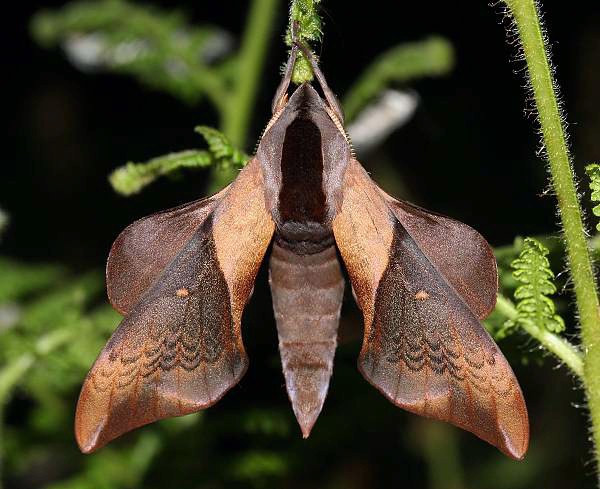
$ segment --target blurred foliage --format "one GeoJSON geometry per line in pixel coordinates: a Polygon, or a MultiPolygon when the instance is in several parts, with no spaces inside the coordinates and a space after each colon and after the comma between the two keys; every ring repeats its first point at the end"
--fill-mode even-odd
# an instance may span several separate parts
{"type": "Polygon", "coordinates": [[[420,78],[431,76],[440,76],[448,74],[454,66],[454,51],[451,44],[443,38],[435,36],[421,41],[397,46],[383,53],[371,64],[351,87],[344,98],[344,110],[348,119],[352,120],[365,105],[391,84],[404,83],[420,78]]]}
{"type": "Polygon", "coordinates": [[[224,85],[233,70],[229,63],[217,64],[232,48],[231,36],[223,31],[211,26],[191,26],[183,15],[158,9],[147,5],[143,6],[121,0],[103,0],[97,1],[74,2],[57,11],[42,11],[33,18],[31,25],[32,36],[44,47],[61,45],[74,65],[85,70],[108,70],[131,75],[148,86],[165,91],[189,103],[197,103],[203,95],[210,95],[214,101],[223,95],[224,85]]]}
{"type": "MultiPolygon", "coordinates": [[[[227,101],[235,101],[241,84],[250,81],[236,74],[241,65],[240,56],[246,51],[242,45],[236,54],[231,52],[231,36],[213,26],[191,26],[180,13],[165,12],[153,7],[137,5],[123,0],[99,0],[71,3],[59,10],[39,12],[31,22],[32,35],[44,47],[61,46],[75,66],[83,70],[100,69],[131,75],[145,84],[173,95],[188,103],[197,103],[205,94],[220,114],[221,124],[220,131],[202,126],[200,131],[209,145],[209,150],[189,150],[156,157],[144,163],[130,162],[110,174],[110,184],[121,195],[135,195],[158,178],[186,169],[214,167],[215,181],[211,189],[218,190],[236,175],[234,169],[243,166],[248,157],[238,145],[241,139],[234,129],[251,109],[231,107],[227,101]]],[[[451,44],[442,38],[435,36],[420,42],[400,45],[384,53],[360,75],[344,99],[347,120],[351,120],[372,100],[390,86],[424,77],[445,75],[452,69],[454,56],[451,44]]],[[[297,0],[290,4],[290,23],[297,22],[297,38],[308,45],[320,41],[322,34],[321,18],[318,11],[320,0],[297,0]]],[[[299,53],[294,74],[294,83],[312,80],[312,70],[307,60],[299,53]]],[[[286,42],[291,45],[291,27],[287,28],[286,42]]]]}
{"type": "Polygon", "coordinates": [[[9,223],[9,217],[0,207],[0,241],[1,243],[2,236],[9,223]]]}

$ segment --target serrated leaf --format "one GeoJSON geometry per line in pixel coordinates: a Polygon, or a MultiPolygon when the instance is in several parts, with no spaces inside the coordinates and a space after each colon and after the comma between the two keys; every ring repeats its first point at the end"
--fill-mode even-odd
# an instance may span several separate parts
{"type": "Polygon", "coordinates": [[[523,248],[518,258],[512,262],[513,276],[520,284],[513,295],[517,301],[516,307],[518,314],[516,320],[507,321],[495,336],[503,337],[515,330],[521,320],[531,321],[538,327],[553,333],[559,333],[565,330],[564,320],[557,314],[554,302],[549,296],[555,294],[557,290],[556,286],[553,282],[554,274],[550,268],[550,264],[547,257],[549,251],[543,244],[532,238],[526,238],[523,243],[523,248]]]}

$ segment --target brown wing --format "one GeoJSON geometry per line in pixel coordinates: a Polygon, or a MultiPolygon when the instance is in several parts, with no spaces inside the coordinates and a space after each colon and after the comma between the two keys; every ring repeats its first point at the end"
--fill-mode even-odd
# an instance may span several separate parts
{"type": "Polygon", "coordinates": [[[75,422],[76,437],[82,451],[87,453],[96,450],[123,433],[159,419],[187,414],[212,405],[237,383],[247,368],[247,359],[242,342],[240,325],[243,309],[251,291],[256,274],[274,230],[274,225],[265,207],[261,171],[257,161],[251,161],[241,173],[210,214],[124,319],[100,355],[87,377],[80,395],[75,422]]]}
{"type": "Polygon", "coordinates": [[[463,223],[435,213],[430,212],[407,202],[397,200],[380,190],[390,209],[403,227],[413,239],[421,250],[462,298],[479,319],[483,319],[489,315],[495,306],[498,288],[498,278],[496,261],[491,248],[485,239],[476,231],[463,223]]]}
{"type": "Polygon", "coordinates": [[[121,232],[113,244],[107,261],[106,280],[108,297],[114,308],[122,314],[127,314],[182,249],[214,209],[228,189],[224,189],[219,194],[145,217],[133,223],[121,232]]]}
{"type": "MultiPolygon", "coordinates": [[[[365,336],[359,359],[359,367],[365,378],[395,404],[415,413],[449,422],[472,432],[514,458],[522,458],[527,450],[529,433],[527,411],[519,385],[509,365],[478,319],[489,306],[490,278],[484,279],[481,299],[476,297],[476,281],[466,278],[486,261],[487,249],[477,251],[477,244],[455,241],[455,249],[431,246],[436,236],[426,234],[422,224],[424,211],[420,210],[416,224],[406,224],[408,218],[404,215],[402,223],[398,216],[400,203],[392,202],[372,181],[358,162],[352,160],[345,175],[343,201],[333,224],[335,239],[347,268],[365,321],[365,336]],[[457,272],[452,266],[452,250],[456,256],[456,264],[467,269],[457,272]],[[465,251],[474,247],[476,252],[471,266],[465,251]],[[423,227],[415,233],[416,225],[423,227]]],[[[460,229],[436,235],[437,239],[444,240],[451,236],[466,235],[460,229]]],[[[435,232],[439,216],[431,216],[430,233],[435,232]]],[[[455,221],[445,220],[443,226],[452,228],[455,221]]]]}

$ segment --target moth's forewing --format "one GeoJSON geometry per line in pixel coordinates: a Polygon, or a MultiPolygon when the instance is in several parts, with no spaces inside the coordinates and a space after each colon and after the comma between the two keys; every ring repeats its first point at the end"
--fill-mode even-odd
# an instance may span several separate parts
{"type": "Polygon", "coordinates": [[[257,151],[257,158],[261,162],[265,176],[266,199],[277,225],[270,262],[269,275],[279,339],[279,345],[287,392],[304,437],[308,436],[323,407],[333,369],[333,362],[337,341],[337,332],[344,288],[344,281],[334,244],[331,225],[341,197],[341,180],[350,155],[350,148],[340,123],[327,104],[310,85],[302,85],[296,89],[285,105],[268,125],[257,151]]]}
{"type": "Polygon", "coordinates": [[[365,322],[365,335],[358,365],[364,376],[393,403],[415,413],[449,422],[472,432],[513,458],[522,459],[528,446],[529,430],[526,406],[518,383],[509,365],[478,319],[489,311],[496,286],[495,265],[489,255],[489,248],[474,231],[455,221],[411,210],[401,203],[393,202],[375,185],[357,161],[352,160],[346,172],[341,208],[333,223],[335,239],[349,273],[365,322]],[[432,243],[435,239],[449,240],[448,246],[432,243]],[[473,258],[471,264],[465,250],[469,250],[473,258]],[[477,278],[482,278],[478,295],[477,278]]]}
{"type": "MultiPolygon", "coordinates": [[[[264,203],[262,175],[258,161],[252,160],[227,191],[220,196],[214,207],[168,265],[142,295],[113,335],[88,374],[80,395],[75,420],[76,437],[81,450],[87,453],[95,450],[125,432],[159,419],[187,414],[212,405],[240,380],[248,364],[241,337],[241,315],[252,288],[255,276],[273,234],[274,225],[264,203]]],[[[182,222],[179,216],[174,222],[187,230],[198,221],[197,215],[191,212],[193,223],[182,222]]],[[[163,222],[155,232],[163,232],[168,226],[163,222]]]]}
{"type": "Polygon", "coordinates": [[[122,314],[127,314],[182,249],[215,208],[227,190],[225,189],[216,195],[147,216],[133,223],[123,230],[112,245],[107,263],[106,282],[108,297],[113,307],[122,314]]]}

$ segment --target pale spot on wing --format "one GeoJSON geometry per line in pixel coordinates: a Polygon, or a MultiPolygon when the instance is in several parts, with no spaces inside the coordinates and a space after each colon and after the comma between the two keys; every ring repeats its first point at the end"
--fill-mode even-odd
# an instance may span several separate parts
{"type": "Polygon", "coordinates": [[[184,298],[188,296],[189,296],[189,290],[186,288],[181,288],[176,291],[176,293],[177,297],[184,298]]]}
{"type": "Polygon", "coordinates": [[[424,290],[419,290],[415,295],[415,299],[419,301],[423,301],[427,300],[430,296],[429,297],[429,293],[424,290]]]}

